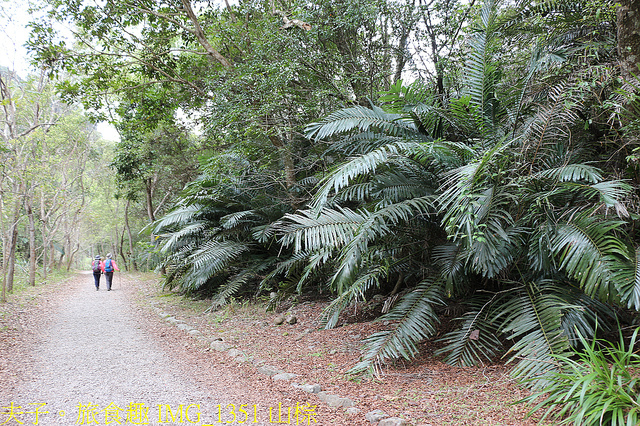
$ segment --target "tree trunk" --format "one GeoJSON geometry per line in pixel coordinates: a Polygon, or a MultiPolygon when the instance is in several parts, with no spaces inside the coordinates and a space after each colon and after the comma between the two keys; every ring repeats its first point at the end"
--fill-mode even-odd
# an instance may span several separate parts
{"type": "Polygon", "coordinates": [[[16,250],[18,235],[18,225],[20,218],[20,200],[16,201],[13,221],[11,225],[9,239],[8,257],[7,274],[7,283],[6,285],[7,291],[11,293],[13,289],[15,270],[15,264],[16,250]]]}
{"type": "Polygon", "coordinates": [[[293,158],[290,151],[286,145],[276,136],[270,135],[269,137],[272,144],[278,148],[280,152],[283,163],[285,175],[286,187],[290,188],[296,184],[296,180],[295,169],[293,158]]]}
{"type": "Polygon", "coordinates": [[[119,252],[121,258],[123,262],[123,265],[125,270],[129,270],[129,260],[123,251],[124,243],[125,228],[124,227],[120,233],[120,237],[119,252]]]}
{"type": "Polygon", "coordinates": [[[640,73],[639,67],[640,63],[640,0],[619,0],[617,10],[617,45],[621,74],[624,79],[629,82],[636,81],[640,73]]]}
{"type": "Polygon", "coordinates": [[[148,217],[150,222],[154,222],[155,218],[153,206],[153,182],[151,178],[147,178],[145,181],[145,186],[146,204],[148,217]]]}
{"type": "Polygon", "coordinates": [[[25,207],[27,215],[28,221],[29,250],[29,285],[35,286],[36,266],[36,238],[35,240],[36,230],[35,221],[33,211],[31,194],[28,194],[25,199],[25,207]]]}
{"type": "Polygon", "coordinates": [[[80,248],[80,244],[81,243],[77,242],[72,251],[70,246],[70,253],[68,257],[67,266],[66,270],[69,272],[75,255],[78,252],[80,248]]]}
{"type": "Polygon", "coordinates": [[[129,252],[130,262],[132,267],[134,271],[138,270],[136,261],[133,249],[133,241],[131,229],[130,227],[128,214],[131,200],[127,199],[127,202],[125,206],[125,212],[124,216],[125,220],[125,225],[129,241],[129,252]]]}
{"type": "MultiPolygon", "coordinates": [[[[47,262],[48,258],[47,254],[48,250],[47,249],[47,245],[45,236],[43,232],[43,237],[42,266],[42,276],[44,281],[48,280],[47,279],[47,262]]],[[[44,225],[43,227],[43,231],[44,231],[44,225]]]]}
{"type": "Polygon", "coordinates": [[[0,269],[2,272],[2,288],[1,301],[2,303],[6,302],[6,276],[7,254],[7,239],[3,237],[5,237],[5,227],[4,200],[2,188],[2,180],[3,176],[4,175],[0,174],[0,236],[2,236],[1,246],[2,250],[2,255],[0,269]]]}

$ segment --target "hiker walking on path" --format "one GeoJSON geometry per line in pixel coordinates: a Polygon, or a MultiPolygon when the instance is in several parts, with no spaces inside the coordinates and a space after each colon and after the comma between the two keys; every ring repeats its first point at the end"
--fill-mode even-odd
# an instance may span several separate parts
{"type": "Polygon", "coordinates": [[[103,270],[105,275],[107,286],[107,291],[111,291],[112,282],[114,270],[119,272],[116,262],[112,258],[112,254],[108,252],[107,258],[103,264],[103,270]]]}
{"type": "Polygon", "coordinates": [[[104,264],[101,260],[101,256],[97,254],[92,262],[92,269],[94,278],[94,282],[97,292],[99,289],[100,279],[101,275],[104,271],[104,264]]]}

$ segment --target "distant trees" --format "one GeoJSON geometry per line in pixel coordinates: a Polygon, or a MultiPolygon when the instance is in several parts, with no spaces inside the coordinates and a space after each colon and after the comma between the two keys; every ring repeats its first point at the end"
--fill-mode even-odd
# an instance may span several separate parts
{"type": "Polygon", "coordinates": [[[0,177],[0,215],[3,219],[0,226],[2,233],[2,266],[3,292],[13,290],[14,279],[20,245],[20,235],[26,235],[28,249],[23,252],[23,259],[28,261],[28,280],[31,285],[35,284],[37,262],[43,266],[43,276],[46,280],[47,268],[54,267],[60,268],[64,259],[68,268],[79,248],[80,236],[77,231],[80,216],[85,206],[86,194],[84,174],[91,146],[94,141],[93,128],[79,110],[63,103],[54,93],[53,86],[44,73],[29,76],[23,80],[14,72],[4,69],[0,74],[1,97],[3,106],[1,120],[3,126],[1,152],[2,166],[0,177]]]}

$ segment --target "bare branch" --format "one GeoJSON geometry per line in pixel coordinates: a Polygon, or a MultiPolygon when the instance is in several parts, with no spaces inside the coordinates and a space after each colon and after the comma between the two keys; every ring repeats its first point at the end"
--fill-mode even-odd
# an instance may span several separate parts
{"type": "Polygon", "coordinates": [[[229,69],[233,68],[233,65],[222,55],[216,50],[212,47],[207,39],[205,34],[201,27],[197,17],[192,8],[189,0],[182,0],[182,4],[187,15],[193,24],[195,29],[193,33],[196,37],[200,43],[213,59],[225,67],[229,69]]]}

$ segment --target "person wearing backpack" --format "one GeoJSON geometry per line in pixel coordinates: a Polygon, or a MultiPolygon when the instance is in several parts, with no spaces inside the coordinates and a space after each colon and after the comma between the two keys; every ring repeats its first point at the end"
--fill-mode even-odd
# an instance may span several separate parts
{"type": "Polygon", "coordinates": [[[106,280],[107,286],[107,291],[111,291],[112,282],[114,270],[119,271],[116,263],[112,258],[112,254],[108,252],[107,258],[104,262],[104,272],[106,280]]]}
{"type": "Polygon", "coordinates": [[[100,255],[96,255],[94,260],[92,262],[92,268],[96,290],[97,291],[99,291],[99,286],[101,274],[104,272],[104,264],[101,260],[101,259],[100,255]]]}

